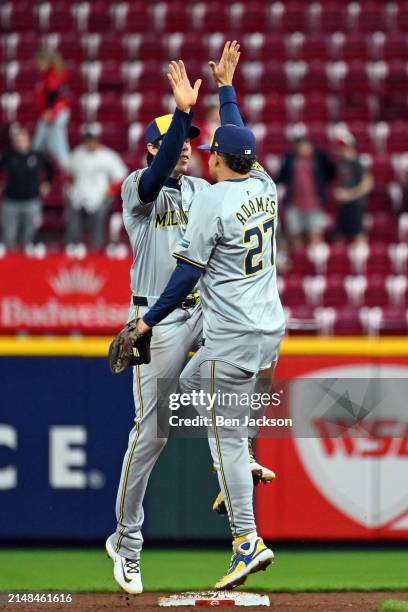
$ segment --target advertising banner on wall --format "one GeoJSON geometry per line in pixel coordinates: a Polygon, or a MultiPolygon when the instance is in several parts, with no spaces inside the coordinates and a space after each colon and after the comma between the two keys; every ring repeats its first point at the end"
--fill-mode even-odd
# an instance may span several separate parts
{"type": "Polygon", "coordinates": [[[7,256],[0,260],[1,285],[0,290],[0,333],[7,334],[23,331],[34,333],[54,332],[61,333],[75,331],[92,334],[111,334],[122,328],[126,320],[130,301],[130,272],[131,260],[128,256],[123,259],[111,258],[101,255],[89,255],[84,260],[70,258],[61,254],[48,255],[45,259],[28,258],[17,254],[7,256]]]}
{"type": "Polygon", "coordinates": [[[408,358],[379,358],[320,356],[299,357],[286,355],[281,361],[277,374],[292,377],[288,389],[290,397],[287,403],[295,426],[291,436],[259,439],[258,452],[260,461],[272,467],[277,474],[276,481],[268,487],[257,487],[256,505],[260,532],[267,538],[278,539],[408,539],[408,412],[407,408],[408,358]],[[304,391],[307,381],[327,379],[326,400],[343,408],[342,418],[335,416],[324,420],[312,418],[320,406],[308,406],[308,398],[304,391]],[[345,426],[344,414],[352,415],[353,427],[345,426]],[[305,428],[305,419],[309,419],[309,428],[305,428]],[[300,423],[300,431],[296,432],[296,423],[300,423]]]}
{"type": "MultiPolygon", "coordinates": [[[[256,450],[259,461],[276,472],[277,478],[273,483],[256,487],[255,507],[259,532],[270,540],[408,540],[408,417],[406,406],[408,379],[408,358],[317,355],[282,355],[279,362],[276,383],[282,383],[284,401],[278,410],[293,422],[293,427],[267,435],[268,425],[259,432],[256,450]]],[[[45,539],[96,539],[105,537],[114,526],[115,495],[123,456],[134,417],[131,371],[115,378],[110,374],[106,358],[91,356],[4,356],[0,358],[1,399],[0,404],[0,505],[1,511],[0,538],[18,540],[45,539]]],[[[210,510],[218,488],[207,441],[207,439],[171,439],[154,472],[145,502],[146,517],[145,538],[173,539],[218,538],[228,535],[227,524],[210,510]]],[[[90,340],[75,340],[70,343],[88,345],[90,340]]],[[[24,347],[29,341],[15,340],[24,347]]]]}

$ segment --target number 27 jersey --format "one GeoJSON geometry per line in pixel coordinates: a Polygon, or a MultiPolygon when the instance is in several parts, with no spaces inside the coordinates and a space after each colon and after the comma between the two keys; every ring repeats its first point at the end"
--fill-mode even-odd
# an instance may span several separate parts
{"type": "Polygon", "coordinates": [[[250,178],[224,181],[210,187],[194,197],[185,234],[174,254],[177,259],[184,260],[204,270],[200,285],[204,324],[205,352],[211,358],[225,361],[254,372],[270,366],[272,360],[276,359],[280,340],[284,332],[285,321],[277,287],[275,259],[276,255],[276,231],[278,207],[275,183],[263,170],[252,170],[250,178]]]}

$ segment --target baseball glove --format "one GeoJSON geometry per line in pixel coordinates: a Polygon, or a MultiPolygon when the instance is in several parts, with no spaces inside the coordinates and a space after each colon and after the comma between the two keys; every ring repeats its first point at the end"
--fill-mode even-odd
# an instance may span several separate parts
{"type": "Polygon", "coordinates": [[[151,359],[150,347],[152,332],[141,335],[136,330],[136,326],[139,319],[134,319],[129,322],[113,340],[110,345],[108,355],[109,366],[112,374],[119,374],[125,371],[129,367],[137,365],[150,363],[151,359]]]}

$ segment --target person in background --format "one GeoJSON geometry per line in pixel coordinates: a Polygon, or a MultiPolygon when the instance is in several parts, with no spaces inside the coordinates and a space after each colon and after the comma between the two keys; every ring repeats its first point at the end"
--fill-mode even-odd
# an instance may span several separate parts
{"type": "Polygon", "coordinates": [[[296,248],[302,245],[305,237],[309,242],[316,243],[322,241],[326,222],[326,215],[324,209],[327,202],[327,185],[334,179],[336,172],[335,165],[327,153],[320,149],[305,135],[294,140],[292,149],[285,154],[276,183],[284,185],[286,189],[285,198],[285,209],[286,229],[291,248],[296,248]]]}
{"type": "Polygon", "coordinates": [[[2,241],[8,249],[14,249],[20,246],[24,248],[33,242],[35,234],[42,222],[42,200],[49,192],[54,173],[54,168],[48,159],[32,148],[29,132],[22,126],[16,124],[10,127],[10,135],[11,147],[0,158],[0,171],[4,172],[6,177],[1,214],[2,236],[2,241]]]}
{"type": "Polygon", "coordinates": [[[36,65],[42,75],[36,86],[36,90],[40,115],[33,140],[33,147],[39,151],[49,153],[62,165],[66,162],[69,152],[69,146],[67,132],[67,128],[70,116],[70,107],[68,95],[68,75],[65,69],[62,56],[58,52],[41,49],[36,55],[36,65]]]}
{"type": "Polygon", "coordinates": [[[335,142],[336,152],[338,157],[337,168],[337,185],[333,193],[337,205],[336,212],[335,237],[339,239],[348,239],[357,242],[366,240],[363,224],[365,208],[368,196],[374,187],[374,179],[371,173],[364,167],[359,158],[354,137],[350,132],[344,132],[336,137],[335,142]]]}
{"type": "Polygon", "coordinates": [[[87,124],[82,131],[83,139],[82,144],[75,148],[69,157],[64,169],[71,179],[66,192],[70,203],[67,212],[67,221],[66,240],[67,244],[77,244],[82,241],[85,225],[87,225],[90,243],[94,249],[98,250],[102,247],[105,240],[106,224],[112,198],[119,193],[122,181],[128,175],[128,170],[118,154],[114,150],[102,145],[99,136],[99,126],[94,124],[87,124]]]}

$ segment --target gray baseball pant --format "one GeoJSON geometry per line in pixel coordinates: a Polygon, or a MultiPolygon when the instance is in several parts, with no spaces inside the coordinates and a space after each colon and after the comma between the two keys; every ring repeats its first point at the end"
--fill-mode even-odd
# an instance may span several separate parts
{"type": "MultiPolygon", "coordinates": [[[[164,380],[167,386],[166,393],[170,394],[177,390],[179,376],[188,360],[189,352],[198,348],[202,338],[202,325],[201,308],[198,306],[193,309],[183,310],[179,308],[166,318],[164,322],[154,327],[151,346],[151,363],[133,367],[133,390],[135,409],[135,424],[130,433],[127,450],[124,457],[116,504],[117,530],[110,537],[110,542],[120,556],[137,560],[140,556],[143,540],[141,529],[144,517],[142,504],[150,474],[167,440],[157,437],[157,380],[164,380]]],[[[141,317],[147,312],[148,307],[140,307],[137,311],[132,307],[129,319],[141,317]]]]}
{"type": "MultiPolygon", "coordinates": [[[[253,507],[253,481],[250,469],[248,446],[248,429],[231,424],[217,424],[217,416],[225,419],[238,418],[242,422],[249,409],[233,403],[226,404],[222,401],[217,401],[209,412],[202,406],[197,409],[202,416],[210,416],[213,424],[208,427],[209,446],[221,489],[225,500],[232,534],[234,538],[254,532],[256,528],[253,507]]],[[[206,349],[202,347],[185,367],[180,378],[180,387],[183,392],[199,389],[211,394],[225,394],[250,395],[255,392],[256,374],[222,361],[208,359],[205,353],[206,349]]]]}

